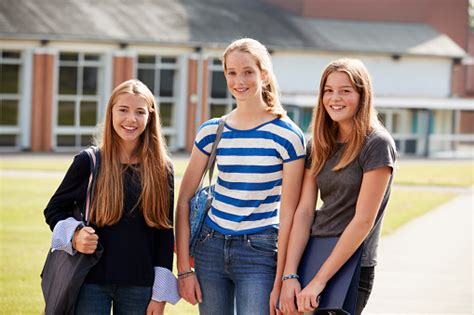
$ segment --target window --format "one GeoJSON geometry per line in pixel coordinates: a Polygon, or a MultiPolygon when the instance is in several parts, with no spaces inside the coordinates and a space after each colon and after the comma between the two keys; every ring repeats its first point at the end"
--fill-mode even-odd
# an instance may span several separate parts
{"type": "Polygon", "coordinates": [[[17,51],[4,50],[0,50],[0,147],[14,147],[19,145],[20,129],[19,117],[20,115],[21,88],[20,89],[21,82],[20,81],[23,63],[21,52],[17,51]]]}
{"type": "Polygon", "coordinates": [[[59,54],[58,91],[55,122],[56,122],[55,137],[55,142],[57,147],[83,147],[91,144],[92,140],[92,136],[95,132],[95,128],[99,118],[99,109],[102,108],[100,101],[100,77],[102,65],[101,56],[98,54],[64,52],[59,54]]]}
{"type": "Polygon", "coordinates": [[[225,114],[230,112],[236,105],[235,100],[229,91],[228,92],[226,81],[223,70],[222,65],[220,60],[216,58],[209,59],[209,98],[208,102],[209,106],[209,118],[214,117],[219,117],[225,114]]]}
{"type": "Polygon", "coordinates": [[[177,57],[171,56],[145,55],[139,55],[137,63],[137,73],[136,77],[145,84],[146,84],[155,96],[158,104],[163,131],[165,138],[173,143],[176,132],[176,110],[179,91],[178,90],[178,68],[177,57]]]}

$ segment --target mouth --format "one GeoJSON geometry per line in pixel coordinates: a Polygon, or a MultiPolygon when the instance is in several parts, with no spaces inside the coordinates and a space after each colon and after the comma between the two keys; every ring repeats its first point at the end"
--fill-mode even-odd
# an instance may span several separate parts
{"type": "Polygon", "coordinates": [[[247,88],[235,88],[234,90],[239,93],[243,93],[247,91],[249,89],[247,88]]]}
{"type": "Polygon", "coordinates": [[[342,105],[330,105],[330,108],[335,111],[339,111],[343,110],[346,106],[342,105]]]}
{"type": "Polygon", "coordinates": [[[121,127],[130,132],[131,132],[135,131],[137,128],[138,127],[123,126],[121,127]]]}

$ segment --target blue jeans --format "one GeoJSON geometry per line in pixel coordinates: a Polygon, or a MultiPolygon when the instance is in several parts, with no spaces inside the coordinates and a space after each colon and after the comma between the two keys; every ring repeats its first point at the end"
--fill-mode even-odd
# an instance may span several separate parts
{"type": "Polygon", "coordinates": [[[260,233],[236,236],[224,235],[204,225],[198,239],[195,255],[195,268],[203,296],[203,302],[199,304],[199,311],[201,315],[233,315],[235,311],[239,314],[248,315],[269,314],[269,297],[272,290],[276,272],[277,246],[278,231],[274,229],[269,229],[260,233]]]}
{"type": "Polygon", "coordinates": [[[104,285],[83,283],[76,303],[75,314],[94,315],[109,315],[113,304],[113,314],[121,315],[132,314],[141,315],[146,314],[147,307],[151,299],[152,287],[112,285],[104,285]]]}

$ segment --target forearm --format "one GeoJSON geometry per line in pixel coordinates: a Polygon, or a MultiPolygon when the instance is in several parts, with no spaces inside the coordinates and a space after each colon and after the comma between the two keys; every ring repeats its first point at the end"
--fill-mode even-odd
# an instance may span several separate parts
{"type": "Polygon", "coordinates": [[[178,272],[182,272],[190,270],[189,255],[190,226],[189,225],[189,206],[187,202],[181,198],[178,201],[176,216],[177,231],[176,236],[177,263],[178,272]]]}
{"type": "Polygon", "coordinates": [[[284,274],[296,274],[297,272],[298,266],[310,236],[310,232],[314,219],[314,209],[305,210],[301,209],[297,209],[293,222],[289,239],[289,244],[292,244],[288,248],[285,267],[284,274]]]}

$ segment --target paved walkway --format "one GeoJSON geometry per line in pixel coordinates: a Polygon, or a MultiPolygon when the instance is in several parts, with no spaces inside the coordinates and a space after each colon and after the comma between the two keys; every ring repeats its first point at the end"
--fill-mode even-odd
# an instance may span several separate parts
{"type": "Polygon", "coordinates": [[[374,290],[364,314],[473,314],[473,285],[474,281],[473,264],[473,229],[474,191],[473,188],[466,190],[458,197],[421,217],[416,219],[401,227],[393,234],[381,239],[378,254],[379,265],[377,266],[374,290]]]}

